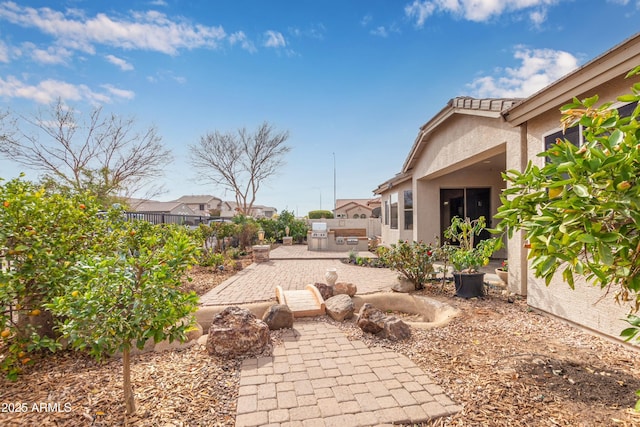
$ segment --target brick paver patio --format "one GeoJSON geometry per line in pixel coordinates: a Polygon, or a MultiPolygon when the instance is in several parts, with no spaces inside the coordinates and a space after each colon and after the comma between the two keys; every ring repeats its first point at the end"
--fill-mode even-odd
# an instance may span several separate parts
{"type": "MultiPolygon", "coordinates": [[[[341,330],[327,323],[311,319],[296,319],[293,328],[284,332],[282,345],[275,346],[272,356],[247,359],[242,363],[236,421],[236,427],[263,426],[297,427],[328,426],[347,427],[393,425],[415,423],[453,414],[461,410],[426,373],[405,356],[382,348],[370,348],[362,342],[349,340],[341,330]]],[[[339,258],[347,257],[346,253],[308,252],[305,246],[278,247],[271,252],[271,261],[252,265],[201,297],[201,305],[240,305],[244,303],[275,300],[275,286],[280,285],[286,290],[301,289],[308,283],[323,282],[327,268],[337,268],[339,281],[347,281],[356,284],[359,294],[387,291],[397,282],[397,273],[387,269],[365,268],[341,263],[339,258]]]]}

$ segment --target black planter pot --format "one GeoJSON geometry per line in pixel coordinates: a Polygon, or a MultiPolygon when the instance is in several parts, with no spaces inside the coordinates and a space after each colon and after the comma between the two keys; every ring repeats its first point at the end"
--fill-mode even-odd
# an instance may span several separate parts
{"type": "Polygon", "coordinates": [[[456,293],[455,296],[466,298],[481,297],[485,295],[484,290],[484,277],[485,273],[459,273],[453,272],[456,293]]]}

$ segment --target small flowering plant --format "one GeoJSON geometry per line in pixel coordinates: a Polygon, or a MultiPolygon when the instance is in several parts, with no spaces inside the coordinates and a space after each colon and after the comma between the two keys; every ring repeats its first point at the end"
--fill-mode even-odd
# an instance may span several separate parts
{"type": "Polygon", "coordinates": [[[433,263],[436,259],[439,248],[430,243],[426,244],[422,242],[410,242],[400,240],[397,244],[393,244],[388,248],[378,251],[378,254],[383,263],[389,268],[398,272],[407,279],[414,284],[416,290],[423,289],[430,276],[434,271],[433,263]]]}
{"type": "Polygon", "coordinates": [[[500,269],[504,271],[508,271],[508,262],[507,260],[503,260],[501,265],[500,269]]]}

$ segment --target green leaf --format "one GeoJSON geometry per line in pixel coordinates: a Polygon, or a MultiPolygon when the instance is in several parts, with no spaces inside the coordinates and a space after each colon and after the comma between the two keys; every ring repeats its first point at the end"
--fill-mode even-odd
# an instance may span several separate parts
{"type": "Polygon", "coordinates": [[[577,184],[573,186],[573,190],[575,194],[579,197],[584,198],[589,197],[589,193],[587,189],[584,185],[580,184],[577,184]]]}
{"type": "Polygon", "coordinates": [[[634,327],[632,328],[627,328],[623,330],[620,334],[621,337],[627,342],[631,340],[638,334],[639,330],[639,329],[634,327]]]}

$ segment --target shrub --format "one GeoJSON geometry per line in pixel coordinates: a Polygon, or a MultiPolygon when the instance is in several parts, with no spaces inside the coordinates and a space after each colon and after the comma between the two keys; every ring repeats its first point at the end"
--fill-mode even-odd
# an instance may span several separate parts
{"type": "Polygon", "coordinates": [[[23,367],[33,363],[33,354],[39,350],[47,349],[53,351],[59,347],[53,327],[54,319],[44,305],[65,292],[63,285],[72,279],[73,273],[70,268],[82,257],[89,255],[98,255],[114,249],[106,225],[98,216],[100,206],[96,199],[86,194],[60,193],[60,188],[47,189],[19,178],[6,182],[0,181],[0,259],[5,265],[0,270],[0,328],[3,332],[3,349],[0,355],[0,369],[11,379],[16,379],[23,367]]]}
{"type": "Polygon", "coordinates": [[[136,411],[130,379],[130,352],[132,345],[142,350],[147,340],[152,339],[157,343],[165,339],[186,341],[186,333],[194,321],[192,314],[196,310],[198,298],[193,292],[186,294],[181,291],[181,279],[188,266],[194,262],[197,254],[197,245],[183,227],[173,226],[159,227],[144,221],[127,222],[118,212],[111,212],[108,218],[111,234],[118,243],[119,250],[97,256],[84,256],[68,269],[72,272],[71,280],[61,286],[64,291],[45,306],[63,319],[59,328],[72,347],[87,351],[98,360],[118,351],[122,352],[124,397],[127,415],[136,411]]]}
{"type": "Polygon", "coordinates": [[[309,212],[308,217],[310,219],[331,219],[334,217],[332,212],[327,210],[315,210],[309,212]]]}
{"type": "Polygon", "coordinates": [[[379,250],[378,254],[386,266],[391,269],[397,271],[414,284],[416,290],[423,289],[430,275],[434,270],[433,263],[436,259],[437,248],[429,244],[425,244],[421,242],[415,242],[399,241],[398,244],[393,244],[384,250],[379,250]]]}

